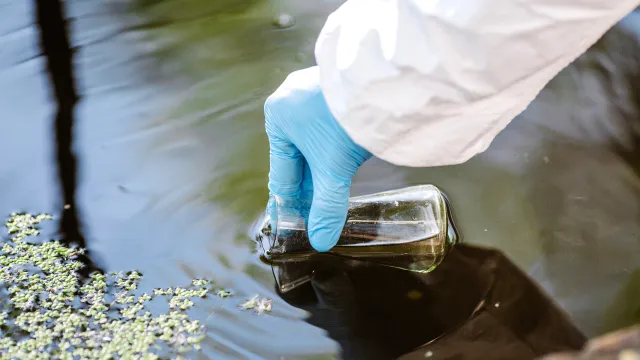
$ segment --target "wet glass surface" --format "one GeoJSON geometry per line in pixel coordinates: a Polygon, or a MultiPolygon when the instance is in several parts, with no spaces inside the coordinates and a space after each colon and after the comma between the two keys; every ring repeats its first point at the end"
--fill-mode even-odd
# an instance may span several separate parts
{"type": "MultiPolygon", "coordinates": [[[[483,260],[455,275],[433,274],[446,283],[473,278],[446,299],[461,299],[452,306],[437,296],[429,277],[400,272],[341,265],[327,273],[325,282],[310,285],[296,298],[277,296],[270,267],[259,261],[247,230],[267,202],[268,143],[263,128],[262,102],[291,71],[312,65],[315,36],[339,1],[248,0],[204,2],[192,0],[99,1],[71,0],[65,1],[74,56],[73,70],[79,99],[74,110],[73,150],[77,157],[77,182],[74,207],[91,259],[104,270],[140,269],[151,287],[177,286],[194,277],[208,277],[236,291],[239,297],[257,294],[274,298],[273,312],[265,317],[238,311],[231,302],[212,300],[196,314],[205,320],[209,330],[202,357],[290,359],[335,357],[366,358],[397,356],[464,324],[492,286],[484,277],[473,277],[483,260]],[[273,25],[273,18],[283,12],[295,17],[295,25],[285,29],[273,25]],[[345,300],[350,316],[343,319],[345,300]],[[353,285],[344,286],[345,275],[353,285]]],[[[353,183],[352,196],[412,185],[434,183],[449,196],[457,223],[467,243],[500,250],[518,268],[532,277],[570,316],[579,329],[588,337],[638,321],[640,274],[640,108],[639,15],[632,14],[608,33],[595,47],[555,78],[523,114],[513,121],[485,153],[460,166],[428,169],[401,168],[373,159],[363,166],[353,183]]],[[[63,193],[65,173],[56,156],[56,103],[39,42],[34,3],[22,0],[1,0],[0,13],[0,214],[16,211],[51,212],[60,220],[69,193],[63,193]]],[[[57,238],[59,223],[45,228],[44,235],[57,238]]],[[[566,346],[581,342],[572,338],[566,346]]]]}

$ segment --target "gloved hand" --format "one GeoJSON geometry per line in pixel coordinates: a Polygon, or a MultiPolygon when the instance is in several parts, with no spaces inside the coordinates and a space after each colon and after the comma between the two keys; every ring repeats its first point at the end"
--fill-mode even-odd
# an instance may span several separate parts
{"type": "Polygon", "coordinates": [[[370,153],[352,141],[330,112],[319,86],[319,69],[314,66],[290,74],[279,88],[267,99],[264,107],[267,133],[270,145],[270,158],[269,189],[272,194],[284,197],[298,197],[304,200],[312,198],[312,202],[308,220],[308,230],[310,242],[314,249],[323,252],[330,250],[337,242],[346,220],[351,181],[360,165],[371,157],[370,153]]]}

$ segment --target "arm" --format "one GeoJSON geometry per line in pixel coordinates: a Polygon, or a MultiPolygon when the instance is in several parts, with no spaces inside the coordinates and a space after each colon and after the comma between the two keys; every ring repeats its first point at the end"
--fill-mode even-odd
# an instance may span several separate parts
{"type": "Polygon", "coordinates": [[[398,165],[413,166],[435,166],[461,163],[486,149],[497,134],[534,99],[542,88],[559,72],[600,38],[606,31],[638,5],[638,0],[400,0],[349,0],[329,17],[316,43],[316,58],[320,71],[320,84],[329,109],[351,138],[358,144],[380,158],[398,165]]]}

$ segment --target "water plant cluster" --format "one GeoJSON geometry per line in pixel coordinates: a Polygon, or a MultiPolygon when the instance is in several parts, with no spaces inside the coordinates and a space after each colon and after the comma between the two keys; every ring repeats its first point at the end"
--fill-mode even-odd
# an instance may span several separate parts
{"type": "MultiPolygon", "coordinates": [[[[138,288],[143,275],[136,271],[103,274],[97,271],[84,278],[79,271],[85,266],[77,257],[85,253],[83,249],[65,245],[57,241],[38,243],[26,242],[27,238],[39,234],[37,224],[52,217],[45,215],[13,214],[6,224],[10,237],[1,243],[0,260],[0,359],[110,359],[114,358],[129,359],[179,358],[187,352],[201,349],[199,344],[205,336],[205,326],[189,317],[187,310],[194,306],[197,299],[209,296],[230,297],[231,291],[213,287],[210,280],[195,278],[189,286],[154,290],[150,293],[141,292],[138,288]],[[153,303],[162,304],[163,311],[150,311],[147,306],[153,303]]],[[[241,306],[247,309],[270,311],[271,303],[266,299],[253,298],[241,306]]]]}

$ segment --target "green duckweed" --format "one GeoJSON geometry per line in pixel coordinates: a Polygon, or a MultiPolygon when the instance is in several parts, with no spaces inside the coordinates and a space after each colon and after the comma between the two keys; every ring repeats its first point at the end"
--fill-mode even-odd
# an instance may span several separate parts
{"type": "Polygon", "coordinates": [[[56,241],[34,244],[25,241],[27,237],[38,235],[37,224],[52,217],[45,215],[13,214],[6,224],[10,237],[1,243],[0,258],[0,359],[142,359],[181,358],[181,354],[201,349],[199,344],[205,335],[205,327],[199,321],[190,319],[186,311],[195,305],[196,298],[205,298],[210,292],[220,297],[231,296],[230,290],[211,289],[211,281],[196,278],[188,287],[180,288],[154,289],[150,294],[137,291],[143,274],[135,271],[104,274],[95,272],[86,279],[81,278],[78,272],[84,265],[76,258],[84,253],[84,249],[68,247],[56,241]],[[169,307],[165,313],[154,315],[145,306],[158,298],[164,298],[169,307]]]}
{"type": "Polygon", "coordinates": [[[270,312],[272,307],[272,300],[267,298],[261,297],[258,295],[256,295],[252,298],[247,300],[239,305],[240,308],[244,310],[252,310],[257,314],[261,314],[266,312],[270,312]]]}

